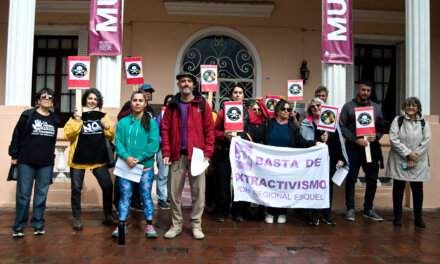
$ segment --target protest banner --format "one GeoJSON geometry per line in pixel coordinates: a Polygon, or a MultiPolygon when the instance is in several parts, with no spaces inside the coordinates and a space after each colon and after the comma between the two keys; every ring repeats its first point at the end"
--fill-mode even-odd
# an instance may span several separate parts
{"type": "Polygon", "coordinates": [[[320,209],[329,207],[329,154],[327,145],[323,144],[307,148],[300,149],[268,146],[247,141],[238,137],[234,137],[231,142],[230,153],[234,193],[234,201],[245,201],[255,203],[266,206],[282,208],[309,208],[320,209]]]}
{"type": "Polygon", "coordinates": [[[243,106],[242,102],[228,101],[229,102],[224,102],[224,111],[225,115],[224,120],[224,130],[227,132],[241,132],[244,130],[243,111],[243,106]]]}
{"type": "Polygon", "coordinates": [[[335,132],[336,130],[337,123],[339,114],[339,110],[337,107],[326,105],[321,105],[320,108],[320,113],[319,122],[317,127],[320,131],[321,130],[332,132],[335,132]]]}
{"type": "Polygon", "coordinates": [[[298,100],[302,100],[304,99],[303,80],[288,80],[287,83],[287,90],[288,100],[296,101],[298,100]]]}
{"type": "Polygon", "coordinates": [[[122,14],[124,0],[114,0],[110,1],[92,0],[90,3],[89,30],[89,55],[106,56],[116,56],[122,54],[122,14]]]}
{"type": "Polygon", "coordinates": [[[352,51],[353,47],[352,40],[352,0],[323,0],[322,39],[322,46],[321,57],[323,63],[330,64],[353,64],[353,58],[352,51]]]}
{"type": "MultiPolygon", "coordinates": [[[[363,137],[366,141],[370,135],[375,137],[376,133],[374,118],[374,109],[371,105],[366,107],[356,107],[355,109],[356,131],[356,136],[359,137],[363,137]]],[[[370,144],[368,144],[365,148],[366,158],[367,162],[372,162],[371,155],[370,144]]]]}
{"type": "Polygon", "coordinates": [[[144,83],[142,59],[141,57],[125,57],[124,60],[125,71],[126,81],[128,85],[140,85],[144,83]]]}

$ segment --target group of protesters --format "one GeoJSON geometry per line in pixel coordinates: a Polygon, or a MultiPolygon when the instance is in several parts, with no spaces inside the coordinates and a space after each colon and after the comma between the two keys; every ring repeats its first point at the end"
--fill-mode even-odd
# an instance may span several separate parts
{"type": "MultiPolygon", "coordinates": [[[[225,111],[221,107],[218,112],[213,112],[211,104],[198,91],[198,79],[189,72],[181,72],[176,77],[179,94],[165,96],[162,111],[156,115],[149,104],[154,90],[151,85],[145,84],[132,94],[129,101],[121,109],[116,127],[107,114],[102,112],[103,98],[99,90],[92,88],[85,91],[82,97],[82,111],[75,111],[64,127],[65,136],[70,143],[69,159],[71,187],[72,228],[78,231],[83,229],[81,218],[81,195],[85,171],[91,170],[102,190],[104,225],[115,226],[112,236],[118,237],[129,232],[127,221],[133,196],[137,197],[145,219],[144,235],[148,238],[158,238],[158,233],[153,225],[154,211],[152,188],[155,177],[153,164],[157,164],[157,204],[160,209],[171,209],[171,226],[162,236],[171,239],[181,234],[183,228],[182,195],[186,178],[189,179],[192,203],[190,218],[193,238],[201,240],[205,237],[202,228],[202,217],[205,207],[210,207],[215,214],[216,221],[222,222],[229,217],[238,223],[248,218],[252,205],[247,202],[233,200],[234,194],[231,190],[231,167],[229,152],[232,138],[236,136],[257,143],[278,147],[305,148],[326,143],[329,151],[329,169],[330,207],[325,209],[308,209],[308,223],[317,227],[320,223],[335,225],[331,208],[333,189],[330,179],[337,169],[345,166],[349,171],[345,181],[346,221],[355,221],[355,185],[361,166],[365,174],[366,186],[363,209],[363,216],[375,221],[384,221],[373,206],[379,172],[383,162],[380,141],[387,126],[380,106],[371,100],[372,84],[368,82],[358,82],[356,97],[344,105],[334,132],[318,130],[321,105],[326,104],[329,92],[324,86],[318,87],[304,114],[299,114],[287,100],[280,99],[275,106],[274,112],[270,113],[262,99],[246,101],[243,117],[244,131],[237,133],[224,130],[225,111]],[[356,137],[355,107],[373,106],[376,136],[356,137]],[[120,176],[113,182],[109,169],[114,165],[112,141],[117,162],[124,162],[130,169],[141,165],[142,171],[139,184],[120,176]],[[203,150],[205,160],[210,161],[209,176],[205,178],[205,172],[188,177],[194,147],[203,150]],[[369,145],[373,161],[367,162],[365,149],[369,145]],[[113,201],[116,205],[117,221],[113,217],[113,201]]],[[[17,167],[16,214],[12,237],[19,238],[24,236],[32,190],[34,188],[33,213],[31,222],[35,235],[45,235],[44,215],[48,190],[53,178],[54,152],[59,122],[57,116],[52,112],[54,92],[45,87],[36,94],[36,106],[22,113],[14,130],[9,150],[12,165],[17,167]]],[[[389,129],[391,146],[386,175],[393,179],[393,192],[394,226],[402,226],[402,201],[406,182],[410,182],[413,197],[415,227],[425,228],[422,216],[423,196],[423,182],[429,180],[429,166],[428,153],[431,137],[429,124],[423,119],[420,100],[411,96],[403,104],[402,113],[394,118],[389,129]]],[[[260,207],[264,220],[268,224],[287,222],[287,208],[260,207]]],[[[244,88],[235,85],[230,92],[230,100],[244,103],[244,88]]]]}

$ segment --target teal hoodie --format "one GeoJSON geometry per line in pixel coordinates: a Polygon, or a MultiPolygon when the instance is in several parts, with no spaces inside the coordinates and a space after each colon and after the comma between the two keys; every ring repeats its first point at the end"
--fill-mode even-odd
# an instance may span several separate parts
{"type": "Polygon", "coordinates": [[[139,163],[143,165],[145,169],[153,166],[155,153],[159,150],[159,144],[160,140],[158,127],[154,119],[150,119],[150,128],[148,132],[146,132],[142,125],[140,120],[135,118],[132,114],[130,114],[119,121],[116,128],[115,147],[117,156],[125,160],[129,157],[133,157],[139,160],[139,163]]]}

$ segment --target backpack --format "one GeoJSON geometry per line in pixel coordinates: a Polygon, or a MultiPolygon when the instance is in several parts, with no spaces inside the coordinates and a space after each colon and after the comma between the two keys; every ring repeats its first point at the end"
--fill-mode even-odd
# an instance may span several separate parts
{"type": "MultiPolygon", "coordinates": [[[[398,122],[399,132],[402,125],[404,120],[404,115],[403,117],[402,115],[398,117],[398,122]]],[[[423,131],[426,125],[426,122],[424,119],[420,120],[422,129],[422,131],[423,131]]]]}

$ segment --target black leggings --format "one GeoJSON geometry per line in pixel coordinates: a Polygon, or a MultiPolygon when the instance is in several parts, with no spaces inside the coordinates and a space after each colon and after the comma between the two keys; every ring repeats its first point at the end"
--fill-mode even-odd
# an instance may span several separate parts
{"type": "MultiPolygon", "coordinates": [[[[98,182],[102,190],[103,205],[104,217],[111,217],[112,211],[112,203],[113,185],[107,166],[96,168],[92,170],[92,171],[98,182]]],[[[81,192],[82,190],[85,171],[84,169],[78,169],[70,168],[71,184],[71,201],[72,213],[75,218],[79,218],[81,215],[81,192]]]]}
{"type": "MultiPolygon", "coordinates": [[[[405,188],[406,184],[406,181],[404,181],[393,179],[393,206],[394,216],[395,220],[400,220],[402,213],[402,202],[405,188]]],[[[414,216],[416,220],[422,218],[423,195],[423,182],[410,182],[410,186],[412,191],[414,216]]]]}

